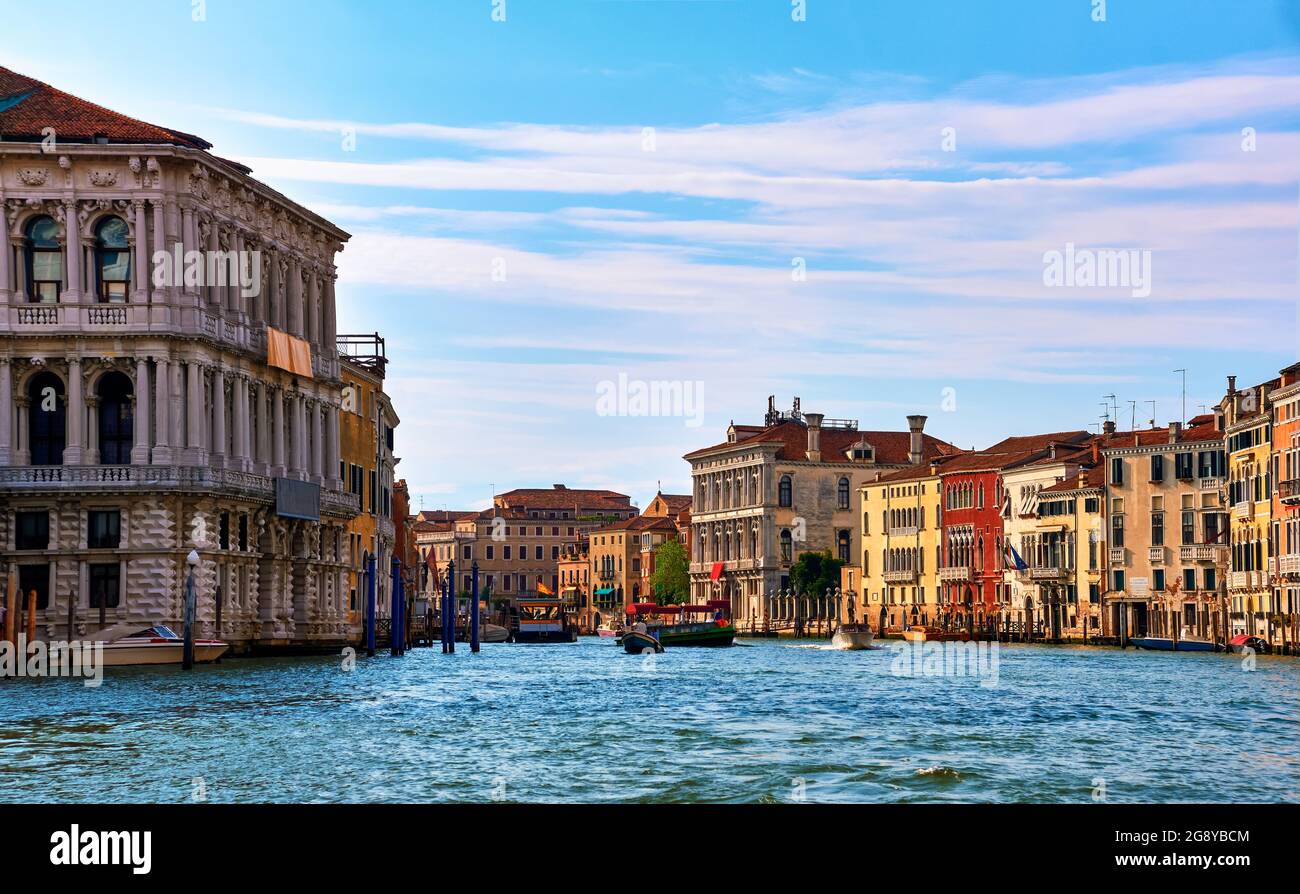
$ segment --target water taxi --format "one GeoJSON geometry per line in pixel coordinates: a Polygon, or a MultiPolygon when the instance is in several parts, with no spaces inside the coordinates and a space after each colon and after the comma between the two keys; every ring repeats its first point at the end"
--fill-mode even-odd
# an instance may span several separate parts
{"type": "MultiPolygon", "coordinates": [[[[628,614],[635,616],[647,616],[653,618],[675,618],[682,615],[714,612],[714,619],[710,621],[680,621],[676,623],[657,622],[650,625],[651,631],[661,645],[667,647],[672,646],[715,647],[732,645],[737,634],[734,625],[725,619],[719,605],[661,605],[650,603],[637,603],[628,607],[628,614]]],[[[628,639],[625,632],[623,639],[628,639]]]]}
{"type": "Polygon", "coordinates": [[[1166,637],[1157,637],[1150,636],[1133,638],[1129,641],[1139,649],[1166,651],[1187,651],[1210,652],[1218,650],[1218,645],[1211,641],[1195,639],[1180,639],[1176,640],[1166,637]]]}
{"type": "Polygon", "coordinates": [[[519,600],[517,626],[513,633],[513,641],[517,643],[534,643],[577,642],[577,629],[561,600],[554,597],[534,597],[519,600]]]}
{"type": "MultiPolygon", "coordinates": [[[[100,631],[88,637],[89,641],[103,643],[103,667],[183,664],[184,639],[165,624],[142,629],[127,625],[118,625],[100,631]]],[[[229,644],[218,640],[194,639],[194,663],[211,663],[223,656],[230,648],[229,644]]],[[[57,652],[50,657],[52,661],[58,661],[57,652]]]]}
{"type": "Polygon", "coordinates": [[[865,650],[871,648],[874,637],[874,633],[868,624],[862,623],[843,624],[832,634],[831,645],[835,648],[845,650],[865,650]]]}
{"type": "Polygon", "coordinates": [[[647,632],[628,630],[622,635],[621,644],[627,654],[663,653],[665,647],[653,636],[647,632]]]}
{"type": "Polygon", "coordinates": [[[902,631],[902,638],[907,641],[912,642],[941,641],[967,641],[970,637],[967,631],[946,631],[939,627],[922,625],[910,627],[902,631]]]}

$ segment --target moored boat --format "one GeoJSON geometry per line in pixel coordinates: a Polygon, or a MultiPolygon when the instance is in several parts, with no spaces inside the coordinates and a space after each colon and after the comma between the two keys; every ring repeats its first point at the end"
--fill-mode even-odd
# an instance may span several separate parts
{"type": "Polygon", "coordinates": [[[937,626],[911,626],[901,632],[904,640],[912,642],[939,641],[965,641],[969,639],[969,634],[965,631],[946,631],[937,626]]]}
{"type": "Polygon", "coordinates": [[[868,624],[855,624],[842,624],[832,636],[831,643],[834,648],[845,650],[865,650],[871,648],[874,637],[874,633],[868,624]]]}
{"type": "Polygon", "coordinates": [[[1267,641],[1257,636],[1242,634],[1231,638],[1228,643],[1228,648],[1230,652],[1237,654],[1245,653],[1248,648],[1257,654],[1269,654],[1270,646],[1267,641]]]}
{"type": "MultiPolygon", "coordinates": [[[[90,641],[103,642],[103,667],[111,667],[183,664],[184,639],[164,624],[142,629],[120,625],[102,631],[89,637],[90,641]]],[[[194,663],[214,663],[230,649],[229,643],[217,640],[195,639],[194,644],[194,663]]],[[[51,654],[51,663],[57,664],[62,653],[55,649],[51,654]]]]}
{"type": "Polygon", "coordinates": [[[512,637],[515,643],[536,643],[577,642],[577,628],[571,621],[562,602],[558,599],[551,597],[526,598],[518,601],[518,625],[512,637]]]}
{"type": "Polygon", "coordinates": [[[1150,636],[1134,638],[1129,641],[1139,649],[1163,651],[1215,651],[1217,647],[1214,642],[1196,639],[1182,639],[1176,640],[1166,637],[1155,637],[1150,636]]]}

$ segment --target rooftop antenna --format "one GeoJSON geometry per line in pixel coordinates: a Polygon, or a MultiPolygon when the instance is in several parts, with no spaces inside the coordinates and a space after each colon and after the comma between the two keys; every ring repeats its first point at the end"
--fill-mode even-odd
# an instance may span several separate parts
{"type": "Polygon", "coordinates": [[[1136,431],[1136,400],[1129,400],[1131,407],[1131,418],[1130,431],[1136,431]]]}
{"type": "Polygon", "coordinates": [[[1150,404],[1151,408],[1151,415],[1150,424],[1153,429],[1155,428],[1156,410],[1156,400],[1147,400],[1146,403],[1150,404]]]}
{"type": "Polygon", "coordinates": [[[1113,392],[1102,396],[1110,400],[1112,408],[1112,412],[1111,419],[1117,422],[1118,420],[1118,408],[1116,395],[1113,392]]]}
{"type": "Polygon", "coordinates": [[[1186,368],[1174,369],[1173,372],[1181,373],[1182,377],[1182,424],[1186,422],[1186,368]]]}

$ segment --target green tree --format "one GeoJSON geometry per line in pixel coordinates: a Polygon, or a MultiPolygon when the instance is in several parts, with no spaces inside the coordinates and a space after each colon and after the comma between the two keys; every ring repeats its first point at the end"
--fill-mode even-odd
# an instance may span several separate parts
{"type": "Polygon", "coordinates": [[[834,590],[840,586],[840,570],[845,563],[841,560],[833,557],[830,550],[818,552],[805,552],[800,554],[791,569],[790,576],[792,585],[796,592],[805,595],[824,595],[827,589],[834,590]]]}
{"type": "Polygon", "coordinates": [[[689,562],[684,546],[679,540],[666,540],[655,549],[655,568],[650,581],[655,601],[659,604],[678,604],[686,602],[689,595],[689,562]]]}

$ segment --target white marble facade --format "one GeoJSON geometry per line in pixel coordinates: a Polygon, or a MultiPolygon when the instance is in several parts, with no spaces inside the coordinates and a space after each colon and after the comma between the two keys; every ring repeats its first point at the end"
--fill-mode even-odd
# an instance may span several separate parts
{"type": "Polygon", "coordinates": [[[45,566],[47,591],[37,627],[43,636],[65,637],[70,599],[76,602],[73,636],[98,628],[101,612],[91,593],[111,592],[117,563],[117,605],[104,609],[105,621],[179,624],[185,554],[199,549],[200,631],[228,639],[240,648],[322,644],[347,639],[347,522],[359,509],[357,496],[343,491],[339,460],[340,379],[335,327],[334,260],[348,234],[203,150],[171,145],[40,144],[0,142],[0,431],[0,577],[16,572],[29,585],[45,566]],[[154,252],[173,252],[178,242],[182,250],[259,252],[260,289],[153,281],[154,252]],[[267,325],[299,336],[311,346],[312,379],[267,366],[267,325]],[[319,522],[280,517],[275,509],[275,478],[312,482],[322,488],[319,522]],[[117,514],[117,547],[96,544],[88,527],[105,512],[117,514]],[[46,545],[31,537],[48,513],[46,545]],[[214,628],[220,591],[222,630],[214,628]]]}

